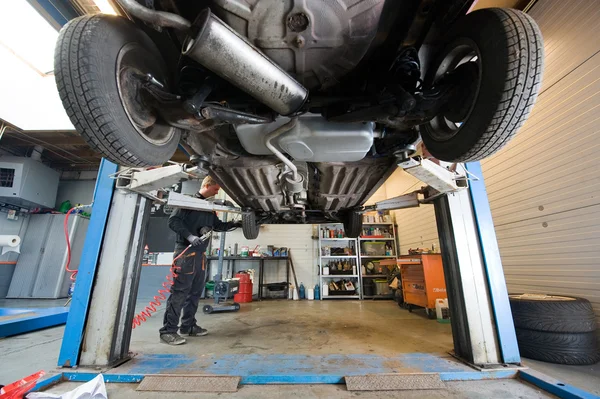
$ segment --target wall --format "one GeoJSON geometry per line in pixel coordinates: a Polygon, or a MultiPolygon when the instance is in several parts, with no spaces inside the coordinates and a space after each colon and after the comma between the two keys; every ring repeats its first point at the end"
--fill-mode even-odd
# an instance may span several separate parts
{"type": "Polygon", "coordinates": [[[56,208],[58,209],[63,201],[68,200],[70,201],[72,205],[79,204],[88,204],[92,203],[95,184],[95,180],[61,180],[59,183],[56,202],[56,208]]]}
{"type": "MultiPolygon", "coordinates": [[[[15,267],[15,263],[19,257],[19,253],[13,252],[8,252],[3,255],[0,252],[0,298],[4,298],[8,291],[15,267]]],[[[29,222],[29,215],[19,215],[18,220],[12,220],[6,219],[7,214],[3,212],[0,212],[0,235],[18,235],[21,239],[23,241],[29,222]]]]}
{"type": "MultiPolygon", "coordinates": [[[[317,241],[312,239],[313,231],[313,225],[263,225],[260,230],[260,234],[256,240],[245,240],[241,228],[227,234],[225,246],[234,249],[234,244],[238,242],[238,248],[246,244],[251,249],[258,245],[265,249],[269,244],[278,247],[288,247],[291,251],[298,283],[303,282],[306,288],[315,286],[318,282],[316,253],[318,245],[317,241]]],[[[264,283],[285,281],[286,276],[285,261],[277,263],[273,261],[266,261],[264,283]]],[[[250,262],[236,261],[236,270],[241,270],[253,268],[258,270],[258,262],[250,262]]],[[[214,260],[211,264],[211,279],[216,272],[218,263],[214,260]]],[[[213,237],[213,248],[219,247],[219,238],[213,237]]],[[[258,280],[255,280],[254,292],[257,293],[258,280]]],[[[293,285],[293,275],[290,273],[290,281],[293,285]]],[[[227,262],[224,262],[224,270],[227,266],[227,262]]]]}
{"type": "MultiPolygon", "coordinates": [[[[397,232],[399,247],[399,254],[402,255],[408,254],[408,248],[426,247],[431,248],[433,244],[439,249],[439,242],[437,234],[437,227],[433,205],[422,205],[417,208],[409,208],[390,212],[394,215],[397,228],[397,232]]],[[[383,199],[390,198],[409,193],[419,189],[424,184],[417,179],[400,169],[397,169],[388,179],[385,183],[369,200],[367,204],[372,204],[383,199]]]]}

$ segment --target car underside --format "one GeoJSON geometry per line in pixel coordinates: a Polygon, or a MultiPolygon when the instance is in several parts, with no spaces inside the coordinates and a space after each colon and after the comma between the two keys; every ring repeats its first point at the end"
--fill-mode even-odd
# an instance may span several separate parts
{"type": "MultiPolygon", "coordinates": [[[[533,20],[520,11],[500,9],[480,10],[467,14],[474,0],[207,0],[201,1],[167,0],[148,2],[116,0],[121,17],[85,16],[69,23],[61,32],[56,51],[56,69],[58,90],[75,126],[92,147],[110,160],[126,166],[149,166],[165,163],[180,145],[188,152],[191,161],[211,175],[234,201],[245,209],[249,224],[344,222],[350,236],[358,234],[356,212],[395,169],[398,162],[412,156],[421,141],[431,156],[444,161],[463,162],[479,160],[501,149],[522,125],[533,106],[541,81],[543,50],[541,35],[533,20]]],[[[256,234],[244,227],[248,239],[256,234]]]]}

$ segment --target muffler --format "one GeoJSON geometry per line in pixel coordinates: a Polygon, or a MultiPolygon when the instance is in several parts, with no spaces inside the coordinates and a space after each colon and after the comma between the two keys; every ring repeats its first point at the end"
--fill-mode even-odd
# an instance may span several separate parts
{"type": "Polygon", "coordinates": [[[204,9],[199,15],[192,27],[192,33],[186,40],[183,46],[183,54],[191,58],[216,74],[233,84],[269,107],[281,115],[290,115],[300,110],[307,99],[309,91],[305,88],[249,42],[213,14],[209,9],[204,9]]]}

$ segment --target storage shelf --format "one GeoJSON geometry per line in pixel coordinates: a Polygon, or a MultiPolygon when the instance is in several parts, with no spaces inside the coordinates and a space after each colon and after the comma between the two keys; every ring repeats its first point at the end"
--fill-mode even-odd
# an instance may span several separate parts
{"type": "Polygon", "coordinates": [[[321,240],[324,241],[353,241],[356,239],[352,238],[327,238],[321,237],[321,240]]]}
{"type": "Polygon", "coordinates": [[[362,259],[373,259],[390,258],[396,258],[396,256],[394,255],[391,255],[387,256],[361,256],[362,259]]]}
{"type": "Polygon", "coordinates": [[[363,225],[371,225],[369,226],[376,225],[381,225],[390,226],[394,224],[392,223],[364,223],[363,221],[363,225]]]}
{"type": "Polygon", "coordinates": [[[379,241],[394,240],[394,238],[393,237],[383,238],[362,238],[362,237],[358,239],[361,241],[379,241]]]}
{"type": "Polygon", "coordinates": [[[349,255],[344,255],[336,256],[332,255],[330,256],[321,256],[321,258],[326,259],[336,258],[337,260],[338,258],[351,259],[356,258],[356,255],[352,255],[348,256],[349,255]]]}
{"type": "Polygon", "coordinates": [[[382,274],[378,274],[380,275],[363,275],[362,278],[386,278],[389,276],[382,274]]]}
{"type": "Polygon", "coordinates": [[[326,299],[358,299],[359,297],[359,295],[328,295],[321,298],[326,299]]]}
{"type": "Polygon", "coordinates": [[[319,277],[326,278],[332,278],[349,277],[360,277],[357,275],[347,275],[341,274],[339,275],[322,275],[319,277]]]}

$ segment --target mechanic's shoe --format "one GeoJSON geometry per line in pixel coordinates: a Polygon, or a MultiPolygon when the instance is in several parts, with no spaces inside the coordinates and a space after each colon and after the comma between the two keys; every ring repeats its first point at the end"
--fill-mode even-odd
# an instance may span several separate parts
{"type": "Polygon", "coordinates": [[[208,330],[202,328],[196,325],[195,325],[191,328],[181,328],[180,331],[181,334],[191,336],[204,336],[208,334],[208,330]]]}
{"type": "Polygon", "coordinates": [[[176,333],[165,333],[160,335],[160,337],[161,341],[170,345],[181,345],[186,343],[186,340],[182,337],[176,333]]]}

